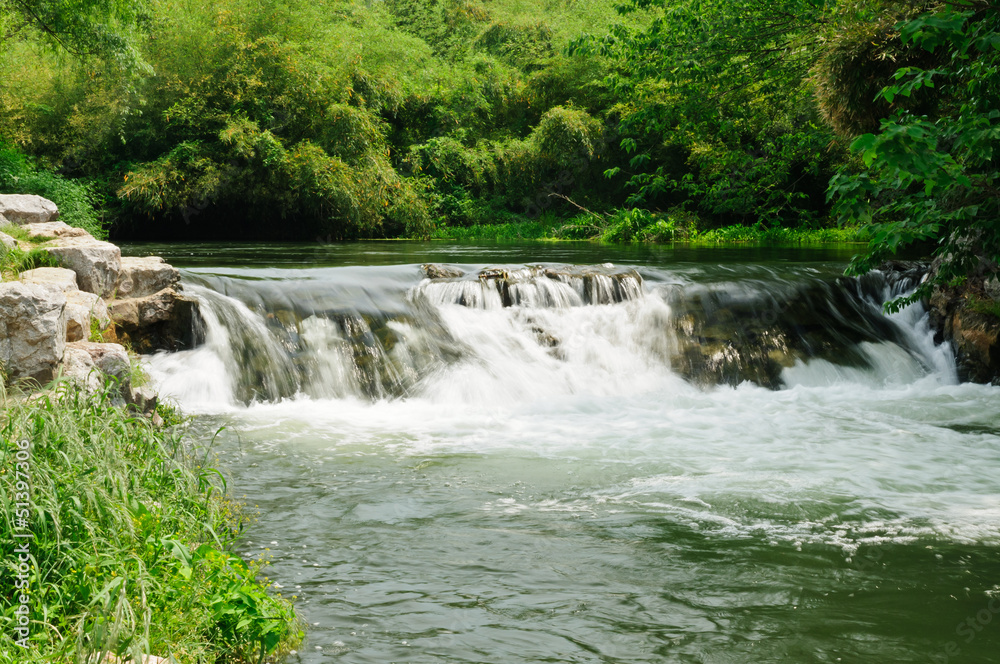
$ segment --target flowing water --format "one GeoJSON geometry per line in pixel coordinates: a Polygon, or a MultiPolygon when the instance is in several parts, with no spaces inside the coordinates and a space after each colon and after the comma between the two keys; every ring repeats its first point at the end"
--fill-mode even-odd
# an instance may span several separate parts
{"type": "Polygon", "coordinates": [[[876,274],[864,280],[839,279],[850,251],[610,249],[588,245],[530,246],[372,243],[304,247],[132,246],[130,252],[161,254],[183,269],[184,288],[202,302],[204,344],[192,350],[158,354],[148,362],[161,389],[195,417],[191,437],[212,448],[230,479],[230,490],[260,512],[242,544],[244,555],[270,558],[269,576],[310,624],[306,641],[290,662],[414,662],[1000,662],[1000,388],[958,383],[950,351],[936,345],[919,306],[885,318],[879,304],[913,283],[876,274]],[[446,263],[463,273],[426,280],[420,263],[446,263]]]}

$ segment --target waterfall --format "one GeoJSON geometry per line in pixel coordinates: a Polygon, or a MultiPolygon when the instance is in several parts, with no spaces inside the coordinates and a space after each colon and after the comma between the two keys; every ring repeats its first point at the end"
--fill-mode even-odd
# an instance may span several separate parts
{"type": "Polygon", "coordinates": [[[550,265],[474,266],[423,279],[415,266],[287,271],[279,275],[209,274],[185,271],[184,289],[200,302],[206,343],[192,350],[158,354],[148,361],[161,390],[192,410],[231,408],[292,398],[386,400],[419,397],[450,404],[527,402],[574,394],[611,395],[664,381],[701,388],[749,383],[773,389],[834,383],[903,384],[929,378],[944,383],[956,382],[954,361],[946,347],[935,346],[919,303],[891,316],[882,315],[881,303],[916,286],[912,277],[872,273],[859,280],[802,275],[704,283],[657,271],[611,265],[578,266],[550,265]]]}

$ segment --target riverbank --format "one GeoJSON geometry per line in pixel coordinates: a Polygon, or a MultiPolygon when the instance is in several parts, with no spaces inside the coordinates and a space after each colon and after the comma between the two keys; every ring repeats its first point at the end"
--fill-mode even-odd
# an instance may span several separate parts
{"type": "Polygon", "coordinates": [[[263,655],[275,659],[303,636],[291,602],[268,592],[269,583],[257,579],[264,562],[246,562],[232,551],[250,515],[227,494],[224,475],[208,465],[210,450],[189,447],[180,416],[151,390],[134,349],[186,346],[185,333],[192,334],[192,308],[177,286],[178,272],[158,258],[122,259],[118,247],[58,221],[58,209],[44,198],[0,196],[0,277],[0,365],[0,486],[6,517],[0,523],[0,586],[19,590],[0,599],[0,660],[42,664],[99,661],[161,661],[146,656],[159,654],[179,663],[258,662],[263,655]]]}
{"type": "Polygon", "coordinates": [[[566,220],[548,216],[506,223],[440,227],[433,232],[430,239],[471,241],[486,240],[537,240],[541,241],[584,240],[609,243],[660,244],[668,243],[695,246],[796,246],[835,243],[866,243],[871,238],[867,231],[856,227],[815,229],[733,225],[719,228],[699,229],[690,218],[653,215],[639,210],[607,216],[581,214],[566,220]]]}

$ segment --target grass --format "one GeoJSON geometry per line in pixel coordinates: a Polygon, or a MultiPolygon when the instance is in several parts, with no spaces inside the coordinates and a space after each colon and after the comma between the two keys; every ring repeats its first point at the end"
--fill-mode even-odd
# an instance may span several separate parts
{"type": "Polygon", "coordinates": [[[971,310],[977,313],[994,317],[1000,320],[1000,302],[990,299],[973,295],[968,298],[968,305],[971,310]]]}
{"type": "Polygon", "coordinates": [[[794,246],[833,243],[865,243],[869,238],[867,231],[857,228],[821,228],[817,229],[735,225],[711,229],[698,229],[699,220],[691,214],[676,210],[665,213],[653,213],[643,210],[620,210],[607,214],[585,213],[564,220],[551,215],[542,215],[536,220],[527,220],[494,224],[478,224],[470,226],[438,228],[430,238],[440,240],[499,241],[508,240],[587,240],[611,244],[664,244],[671,243],[704,246],[720,245],[781,246],[794,246]]]}
{"type": "MultiPolygon", "coordinates": [[[[64,381],[33,397],[0,393],[0,485],[4,516],[0,520],[0,588],[14,588],[18,578],[15,542],[29,541],[32,557],[28,572],[29,650],[16,646],[17,594],[6,592],[0,595],[0,661],[55,664],[85,661],[94,654],[107,652],[138,660],[143,653],[174,657],[179,663],[255,663],[291,648],[302,637],[297,617],[288,601],[270,593],[257,578],[261,564],[245,562],[231,551],[245,520],[240,505],[227,498],[225,481],[218,471],[205,465],[208,453],[187,448],[177,430],[155,428],[149,419],[112,405],[109,390],[89,395],[64,381]],[[13,520],[25,490],[30,491],[30,540],[15,539],[15,533],[26,532],[13,520]],[[24,472],[30,474],[30,490],[24,481],[24,472]],[[30,452],[18,442],[28,441],[30,452]]],[[[164,408],[163,418],[176,423],[177,413],[164,408]]]]}
{"type": "Polygon", "coordinates": [[[17,247],[9,249],[0,245],[0,276],[5,280],[15,277],[22,272],[40,267],[59,267],[58,259],[40,248],[33,248],[26,250],[17,247]]]}

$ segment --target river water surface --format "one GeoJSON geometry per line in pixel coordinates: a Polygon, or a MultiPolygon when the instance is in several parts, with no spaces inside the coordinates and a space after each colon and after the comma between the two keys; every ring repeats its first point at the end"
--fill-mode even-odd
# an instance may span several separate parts
{"type": "MultiPolygon", "coordinates": [[[[131,245],[127,253],[161,255],[182,269],[184,288],[204,303],[206,344],[194,350],[155,355],[148,364],[161,389],[195,417],[189,429],[196,445],[212,445],[232,491],[260,513],[242,543],[241,554],[271,559],[268,574],[310,625],[306,641],[289,661],[363,663],[714,662],[1000,662],[1000,388],[958,383],[950,351],[934,345],[921,309],[913,307],[885,321],[884,338],[846,341],[842,347],[816,342],[782,366],[777,390],[737,381],[709,384],[681,376],[676,363],[678,303],[688,297],[716,308],[736,299],[760,308],[759,318],[786,316],[785,296],[813,284],[838,284],[849,250],[694,250],[605,248],[591,245],[493,245],[364,243],[304,246],[131,245]],[[539,264],[637,270],[637,291],[603,301],[570,282],[526,281],[512,307],[490,299],[474,276],[485,266],[521,267],[539,264]],[[453,264],[472,278],[427,282],[418,265],[428,262],[453,264]]],[[[854,309],[839,313],[846,327],[859,315],[854,309]]]]}

